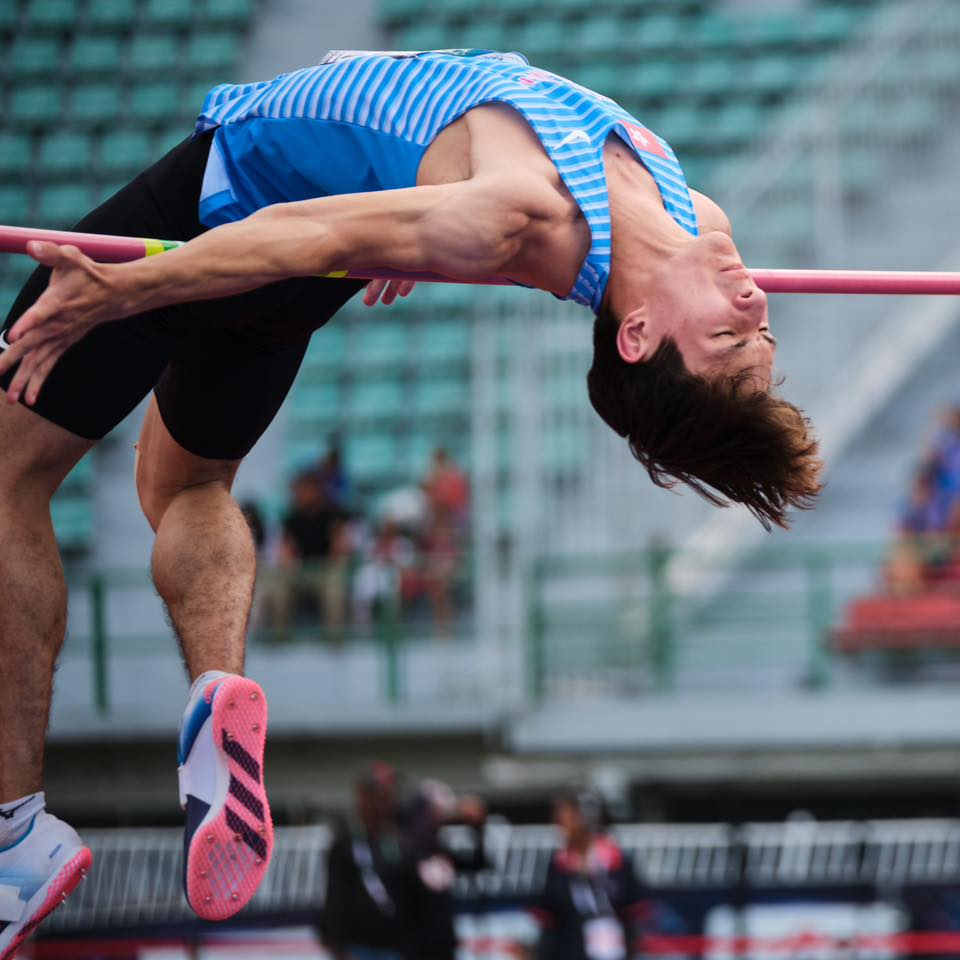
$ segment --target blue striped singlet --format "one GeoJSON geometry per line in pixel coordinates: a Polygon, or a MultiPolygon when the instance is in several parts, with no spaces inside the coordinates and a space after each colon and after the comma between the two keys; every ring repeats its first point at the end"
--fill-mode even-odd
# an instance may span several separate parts
{"type": "Polygon", "coordinates": [[[593,243],[567,298],[599,311],[611,268],[611,221],[602,147],[611,131],[618,134],[655,178],[664,207],[687,232],[697,234],[696,214],[683,174],[672,148],[612,100],[551,73],[533,67],[519,54],[484,51],[435,51],[405,54],[342,51],[328,54],[320,64],[258,83],[216,86],[205,98],[195,133],[217,128],[201,193],[200,220],[209,227],[238,220],[267,205],[332,195],[415,186],[418,166],[429,145],[445,127],[471,109],[485,103],[504,102],[519,112],[531,126],[589,224],[593,243]]]}

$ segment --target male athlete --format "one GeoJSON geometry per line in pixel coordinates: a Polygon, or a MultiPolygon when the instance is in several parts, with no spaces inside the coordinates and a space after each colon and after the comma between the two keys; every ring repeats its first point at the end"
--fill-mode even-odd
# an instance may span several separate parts
{"type": "MultiPolygon", "coordinates": [[[[181,795],[186,811],[184,882],[189,903],[202,918],[225,919],[249,901],[269,862],[273,833],[262,779],[266,707],[261,688],[241,675],[255,567],[251,536],[230,491],[238,466],[276,413],[294,378],[310,337],[363,285],[318,275],[365,268],[434,272],[469,282],[496,275],[584,304],[597,315],[589,393],[594,406],[661,486],[683,480],[714,502],[741,501],[765,524],[784,524],[788,506],[807,506],[818,489],[815,449],[802,414],[770,391],[774,347],[764,297],[742,266],[723,211],[687,186],[671,148],[611,100],[528,64],[521,56],[471,50],[398,55],[343,53],[269,82],[214,88],[203,103],[195,134],[79,223],[81,231],[190,240],[179,250],[125,265],[96,265],[74,248],[34,242],[29,250],[42,266],[28,281],[5,323],[0,382],[11,403],[0,405],[0,905],[0,960],[72,889],[90,857],[71,828],[44,812],[41,766],[54,666],[64,634],[66,591],[50,518],[49,499],[74,464],[153,390],[138,449],[136,482],[144,512],[156,535],[151,566],[193,682],[179,740],[181,795]]],[[[372,283],[364,300],[390,302],[410,285],[372,283]]]]}

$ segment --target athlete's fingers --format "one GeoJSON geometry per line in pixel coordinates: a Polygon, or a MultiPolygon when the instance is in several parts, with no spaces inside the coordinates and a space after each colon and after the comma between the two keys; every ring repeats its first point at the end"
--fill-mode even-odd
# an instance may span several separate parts
{"type": "Polygon", "coordinates": [[[35,371],[28,382],[25,394],[26,403],[30,406],[34,406],[41,390],[49,374],[62,355],[62,350],[52,351],[43,359],[38,362],[35,371]]]}
{"type": "Polygon", "coordinates": [[[416,281],[403,281],[399,283],[399,296],[406,297],[412,292],[416,285],[416,281]]]}
{"type": "Polygon", "coordinates": [[[75,247],[68,247],[45,241],[30,241],[26,247],[28,254],[34,258],[38,263],[51,268],[60,266],[68,261],[65,251],[69,249],[79,253],[80,251],[75,247]]]}
{"type": "Polygon", "coordinates": [[[367,285],[363,297],[364,304],[371,307],[377,303],[387,284],[386,280],[371,280],[367,285]]]}
{"type": "Polygon", "coordinates": [[[48,287],[35,303],[30,306],[13,325],[9,330],[7,340],[12,344],[21,340],[29,333],[39,327],[43,327],[53,319],[58,311],[57,298],[56,294],[48,287]]]}

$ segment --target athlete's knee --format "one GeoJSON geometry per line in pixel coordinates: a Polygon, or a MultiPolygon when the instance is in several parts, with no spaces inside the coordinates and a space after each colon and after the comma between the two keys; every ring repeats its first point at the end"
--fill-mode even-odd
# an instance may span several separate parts
{"type": "Polygon", "coordinates": [[[135,465],[135,475],[137,492],[142,511],[155,533],[167,511],[176,499],[185,493],[205,489],[219,489],[229,494],[238,465],[230,462],[206,461],[189,465],[181,464],[179,469],[172,469],[170,464],[157,461],[155,456],[144,455],[142,448],[138,443],[135,465]]]}

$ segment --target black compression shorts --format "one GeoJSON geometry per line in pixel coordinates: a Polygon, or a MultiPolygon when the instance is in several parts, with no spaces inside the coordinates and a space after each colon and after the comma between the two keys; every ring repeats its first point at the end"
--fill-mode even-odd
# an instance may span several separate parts
{"type": "MultiPolygon", "coordinates": [[[[153,388],[166,429],[180,445],[201,458],[236,460],[246,455],[272,420],[293,383],[312,333],[324,324],[365,284],[355,281],[297,277],[227,298],[175,305],[95,328],[64,354],[50,374],[32,410],[79,437],[97,440],[110,432],[153,388]]],[[[212,132],[179,145],[77,224],[76,231],[189,241],[207,230],[198,220],[198,203],[212,132]]],[[[8,314],[2,329],[7,330],[45,290],[51,271],[41,267],[31,275],[8,314]]],[[[0,380],[4,389],[12,378],[13,370],[0,380]]]]}

